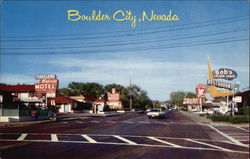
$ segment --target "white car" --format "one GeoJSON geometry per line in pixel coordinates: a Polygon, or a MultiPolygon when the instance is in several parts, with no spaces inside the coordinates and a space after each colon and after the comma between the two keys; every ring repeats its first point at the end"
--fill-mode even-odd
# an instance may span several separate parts
{"type": "Polygon", "coordinates": [[[165,118],[166,116],[166,112],[160,109],[154,109],[150,110],[147,114],[147,116],[149,119],[154,118],[165,118]]]}

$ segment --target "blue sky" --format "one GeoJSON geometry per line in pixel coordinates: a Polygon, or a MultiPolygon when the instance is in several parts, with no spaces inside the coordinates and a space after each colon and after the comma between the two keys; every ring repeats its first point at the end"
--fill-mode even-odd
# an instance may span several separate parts
{"type": "Polygon", "coordinates": [[[163,101],[169,99],[169,94],[174,91],[189,91],[194,92],[196,84],[207,82],[207,58],[210,57],[212,64],[212,69],[227,68],[235,70],[239,75],[233,82],[239,82],[242,88],[249,86],[249,2],[222,2],[174,1],[170,2],[158,1],[118,1],[86,1],[82,2],[76,1],[59,1],[45,2],[26,1],[20,2],[8,1],[1,4],[1,53],[0,57],[1,63],[1,75],[0,82],[11,84],[21,83],[32,84],[36,82],[34,78],[34,74],[56,74],[60,81],[59,87],[66,87],[70,81],[87,82],[96,82],[103,84],[117,83],[125,86],[129,85],[129,80],[148,92],[150,99],[163,101]],[[168,14],[170,10],[179,17],[179,21],[164,21],[138,22],[135,28],[131,28],[131,21],[118,22],[114,21],[78,21],[72,22],[67,19],[67,10],[78,10],[80,14],[91,15],[92,10],[100,10],[105,14],[111,15],[118,10],[129,11],[139,18],[144,10],[148,15],[152,10],[157,14],[168,14]]]}

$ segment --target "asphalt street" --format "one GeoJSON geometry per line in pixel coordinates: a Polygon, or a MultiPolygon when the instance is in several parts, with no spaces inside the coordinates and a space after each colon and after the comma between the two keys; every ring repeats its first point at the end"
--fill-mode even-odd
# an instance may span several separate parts
{"type": "Polygon", "coordinates": [[[17,126],[1,126],[0,145],[1,159],[18,158],[18,159],[27,158],[60,158],[100,159],[179,159],[183,158],[188,159],[224,159],[245,159],[249,158],[249,128],[242,126],[216,126],[194,122],[194,121],[180,113],[175,111],[170,111],[166,119],[148,119],[145,114],[140,114],[135,112],[122,114],[117,116],[97,117],[75,120],[50,123],[40,123],[17,126]]]}

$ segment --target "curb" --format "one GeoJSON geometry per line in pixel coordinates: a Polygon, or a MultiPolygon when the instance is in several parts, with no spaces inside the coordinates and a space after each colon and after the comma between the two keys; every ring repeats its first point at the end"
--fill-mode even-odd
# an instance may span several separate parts
{"type": "Polygon", "coordinates": [[[203,121],[198,119],[194,119],[191,115],[193,115],[192,112],[187,112],[191,114],[190,116],[188,115],[187,115],[181,111],[180,111],[182,114],[196,122],[204,124],[209,124],[215,126],[249,126],[249,123],[236,124],[230,123],[226,123],[214,122],[211,120],[204,117],[200,116],[196,114],[195,114],[197,118],[204,119],[202,120],[207,120],[210,122],[203,121]]]}
{"type": "MultiPolygon", "coordinates": [[[[115,116],[124,114],[126,113],[118,113],[114,114],[104,114],[94,115],[96,114],[90,115],[92,114],[82,116],[72,117],[61,117],[60,119],[60,114],[57,118],[57,121],[55,122],[69,121],[83,119],[85,119],[97,117],[102,117],[115,116]]],[[[28,121],[12,122],[6,122],[0,123],[0,127],[19,126],[26,125],[40,124],[45,123],[56,123],[50,120],[46,119],[44,120],[32,121],[28,121]]]]}

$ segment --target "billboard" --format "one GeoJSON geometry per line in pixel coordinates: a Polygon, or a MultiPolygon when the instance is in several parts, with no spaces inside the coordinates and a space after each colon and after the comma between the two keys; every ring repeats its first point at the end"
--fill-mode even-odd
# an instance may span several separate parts
{"type": "Polygon", "coordinates": [[[39,75],[35,75],[35,79],[39,80],[42,79],[56,79],[57,78],[56,75],[52,74],[37,74],[39,75]]]}
{"type": "Polygon", "coordinates": [[[108,101],[114,102],[118,102],[120,99],[120,94],[118,93],[108,93],[108,101]]]}
{"type": "Polygon", "coordinates": [[[198,98],[202,98],[205,97],[206,89],[206,85],[202,84],[198,84],[200,85],[197,85],[196,89],[194,90],[196,90],[196,94],[198,98]]]}
{"type": "Polygon", "coordinates": [[[234,88],[233,84],[225,82],[218,81],[214,80],[207,80],[207,84],[210,85],[217,87],[222,88],[229,90],[233,90],[233,86],[234,88]]]}
{"type": "Polygon", "coordinates": [[[183,104],[199,104],[199,99],[197,98],[184,98],[183,100],[183,104]]]}
{"type": "Polygon", "coordinates": [[[55,94],[58,87],[58,79],[49,79],[47,78],[43,79],[43,78],[39,80],[39,83],[35,83],[35,89],[37,93],[42,94],[55,94]]]}
{"type": "Polygon", "coordinates": [[[212,70],[213,78],[215,79],[219,79],[232,80],[236,78],[237,76],[237,74],[234,70],[225,68],[220,68],[222,69],[217,69],[213,71],[212,70]]]}

